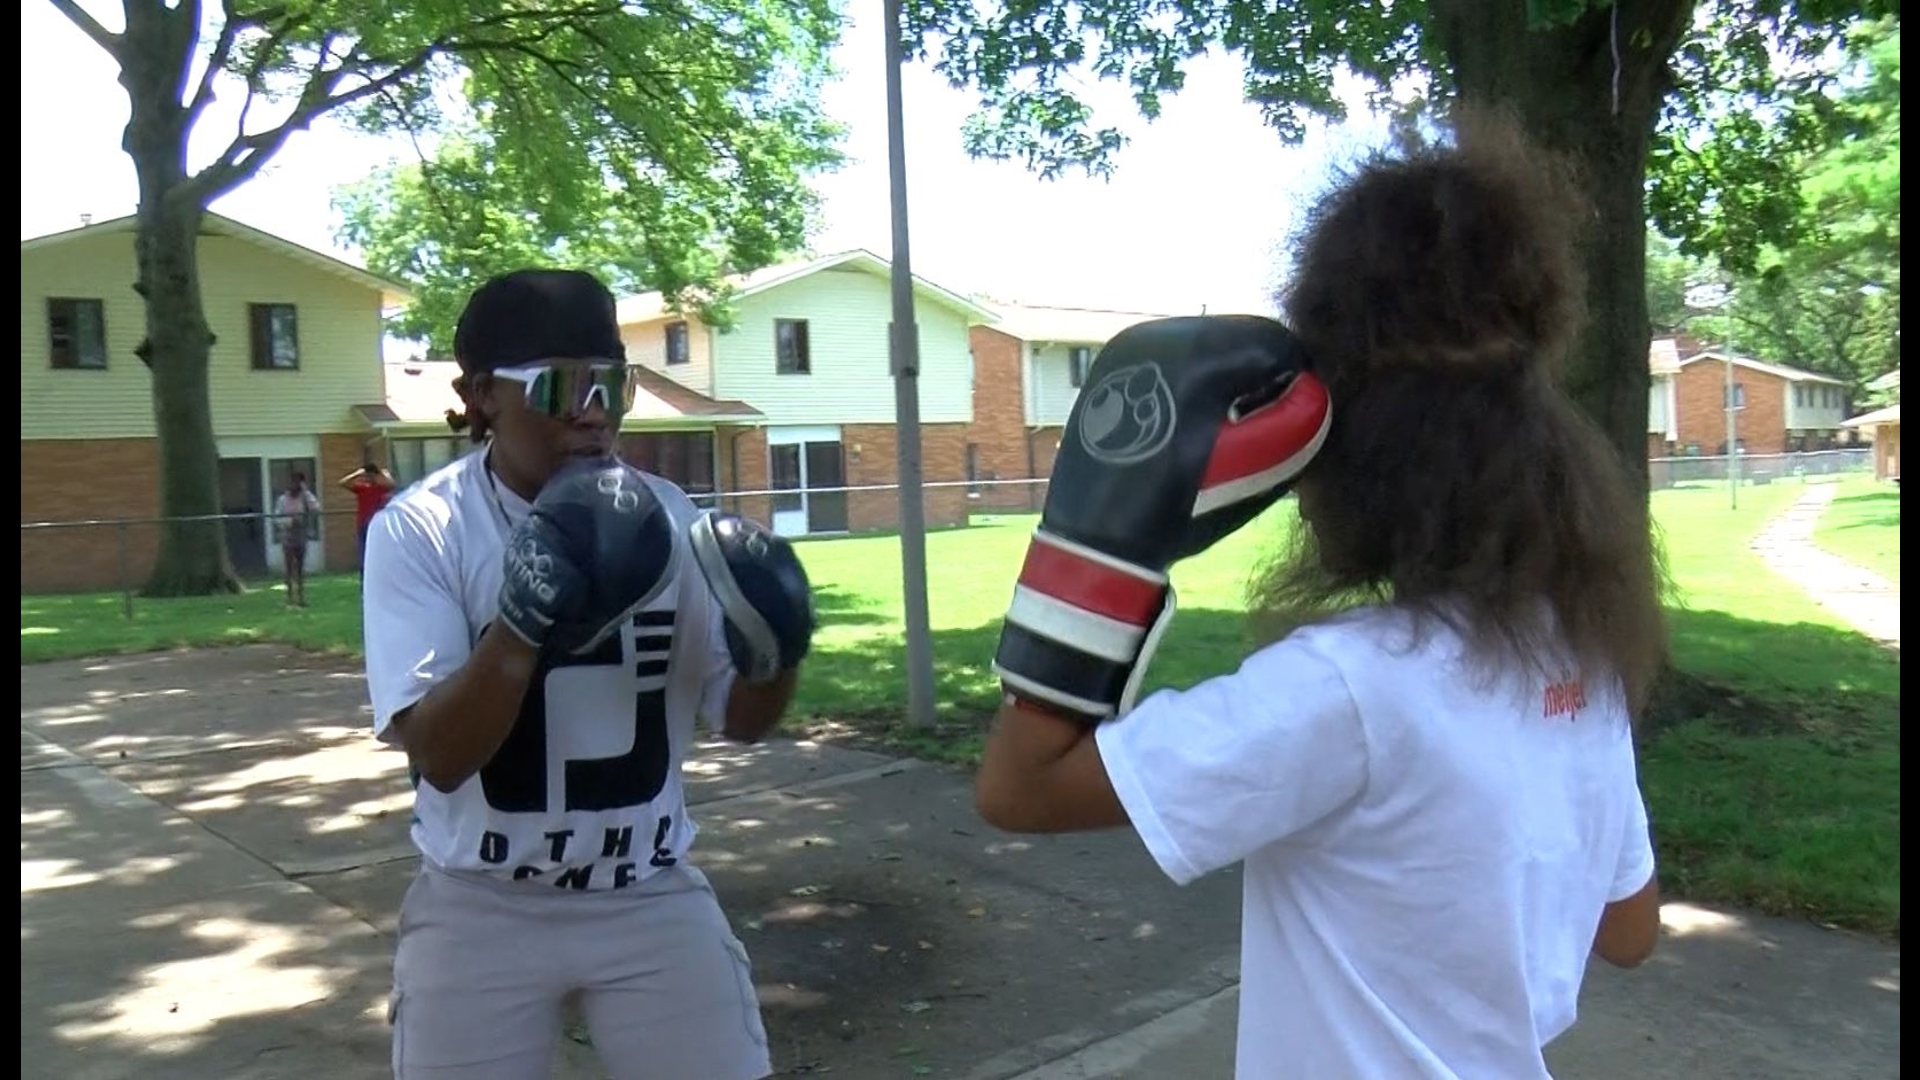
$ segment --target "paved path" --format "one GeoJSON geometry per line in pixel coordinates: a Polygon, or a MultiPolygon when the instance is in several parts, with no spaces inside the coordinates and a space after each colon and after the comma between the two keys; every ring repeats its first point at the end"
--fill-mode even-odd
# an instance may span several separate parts
{"type": "MultiPolygon", "coordinates": [[[[405,839],[408,798],[402,759],[367,738],[364,687],[353,668],[275,648],[249,648],[22,667],[21,1073],[32,1080],[386,1080],[388,1041],[384,1012],[396,907],[415,864],[405,839]]],[[[1239,875],[1229,870],[1182,890],[1164,881],[1131,835],[1012,838],[979,825],[964,772],[830,746],[788,741],[747,749],[702,745],[686,770],[702,831],[697,850],[751,956],[782,1078],[988,1080],[1090,1078],[1225,1080],[1230,1077],[1238,977],[1239,875]]],[[[1639,972],[1594,971],[1580,1024],[1551,1049],[1559,1080],[1889,1078],[1899,1076],[1899,948],[1805,925],[1669,905],[1662,950],[1639,972]]],[[[585,1080],[602,1075],[582,1039],[569,1038],[556,1056],[555,1078],[585,1080]]]]}
{"type": "Polygon", "coordinates": [[[1786,511],[1769,523],[1751,544],[1753,549],[1771,569],[1803,588],[1814,600],[1870,638],[1898,649],[1900,644],[1899,587],[1880,575],[1818,547],[1813,538],[1817,523],[1837,494],[1838,484],[1814,482],[1786,511]]]}

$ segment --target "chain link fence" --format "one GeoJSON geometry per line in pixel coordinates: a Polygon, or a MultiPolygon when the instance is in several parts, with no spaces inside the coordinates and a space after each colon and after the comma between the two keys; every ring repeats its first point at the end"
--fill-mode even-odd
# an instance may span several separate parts
{"type": "MultiPolygon", "coordinates": [[[[86,593],[118,594],[120,615],[130,619],[155,563],[165,517],[22,522],[22,595],[86,593]]],[[[696,505],[747,515],[788,536],[826,537],[893,532],[900,527],[900,490],[896,483],[831,487],[723,492],[689,491],[696,505]]],[[[949,529],[1008,515],[1037,514],[1045,501],[1048,479],[929,480],[923,485],[922,510],[928,529],[949,529]]],[[[279,546],[278,514],[251,511],[183,520],[220,521],[235,571],[248,584],[273,588],[284,578],[284,550],[279,546]]],[[[1742,486],[1873,474],[1871,447],[1800,453],[1739,456],[1736,473],[1742,486]]],[[[305,566],[309,578],[358,572],[359,548],[354,510],[349,507],[323,509],[311,516],[305,566]]],[[[1658,457],[1649,461],[1649,479],[1654,491],[1727,485],[1727,456],[1658,457]]]]}
{"type": "Polygon", "coordinates": [[[1874,468],[1873,447],[1865,447],[1775,454],[1741,454],[1732,459],[1725,455],[1696,455],[1654,458],[1649,461],[1649,484],[1655,490],[1686,487],[1717,482],[1724,485],[1729,480],[1729,461],[1734,461],[1732,468],[1738,482],[1757,486],[1786,481],[1804,481],[1814,478],[1864,474],[1871,475],[1874,468]]]}
{"type": "MultiPolygon", "coordinates": [[[[21,522],[21,588],[23,596],[91,593],[116,595],[121,616],[131,619],[155,565],[164,529],[170,521],[219,522],[236,575],[249,587],[274,588],[285,578],[285,550],[281,545],[283,516],[265,511],[206,515],[188,518],[134,517],[21,522]]],[[[745,514],[787,535],[825,537],[892,532],[900,526],[900,487],[896,484],[688,493],[698,507],[745,514]]],[[[928,529],[955,528],[991,515],[1038,513],[1045,496],[1047,479],[926,481],[921,499],[928,529]]],[[[358,573],[359,544],[355,511],[350,506],[309,513],[304,564],[308,579],[358,573]]]]}

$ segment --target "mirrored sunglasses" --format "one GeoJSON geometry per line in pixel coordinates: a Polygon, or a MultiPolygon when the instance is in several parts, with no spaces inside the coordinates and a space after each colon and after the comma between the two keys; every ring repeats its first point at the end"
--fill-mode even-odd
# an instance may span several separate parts
{"type": "Polygon", "coordinates": [[[624,416],[632,407],[638,387],[627,364],[614,362],[598,362],[589,364],[537,364],[495,369],[490,374],[522,383],[529,409],[556,418],[580,415],[595,402],[613,418],[624,416]]]}

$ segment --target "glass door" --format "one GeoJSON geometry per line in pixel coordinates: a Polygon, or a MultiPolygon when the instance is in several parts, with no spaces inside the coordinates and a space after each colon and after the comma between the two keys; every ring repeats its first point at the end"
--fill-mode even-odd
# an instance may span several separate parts
{"type": "Polygon", "coordinates": [[[809,533],[833,533],[848,531],[848,499],[846,491],[826,490],[846,487],[842,445],[838,442],[811,442],[804,444],[804,485],[806,489],[806,528],[809,533]]]}
{"type": "MultiPolygon", "coordinates": [[[[268,489],[267,510],[276,511],[280,497],[290,489],[294,474],[298,473],[305,478],[307,489],[320,499],[321,483],[316,474],[316,460],[310,457],[268,459],[266,463],[268,489]]],[[[324,566],[324,526],[321,514],[311,513],[306,518],[307,544],[304,555],[305,570],[311,575],[324,566]]],[[[284,552],[278,541],[277,520],[271,533],[266,563],[273,572],[280,573],[284,567],[284,552]]]]}
{"type": "Polygon", "coordinates": [[[772,528],[776,534],[784,536],[805,535],[808,530],[807,496],[804,491],[802,444],[779,444],[770,447],[770,488],[777,492],[772,498],[772,528]]]}
{"type": "MultiPolygon", "coordinates": [[[[262,488],[262,459],[252,457],[219,459],[220,513],[230,515],[256,515],[271,508],[262,488]]],[[[222,522],[228,553],[236,574],[245,579],[264,577],[268,570],[270,531],[266,522],[257,517],[230,517],[222,522]]],[[[273,552],[274,566],[278,567],[278,555],[273,552]]]]}

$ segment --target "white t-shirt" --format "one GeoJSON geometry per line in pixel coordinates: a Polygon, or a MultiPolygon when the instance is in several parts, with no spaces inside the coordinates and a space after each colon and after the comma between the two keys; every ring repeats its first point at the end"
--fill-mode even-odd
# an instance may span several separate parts
{"type": "Polygon", "coordinates": [[[1238,1077],[1325,1080],[1547,1079],[1542,1048],[1574,1023],[1579,991],[1604,905],[1636,893],[1653,875],[1653,856],[1622,689],[1511,675],[1491,686],[1460,667],[1461,641],[1442,626],[1416,643],[1406,613],[1376,606],[1297,632],[1251,656],[1237,671],[1183,691],[1161,690],[1097,733],[1097,744],[1118,796],[1154,860],[1179,885],[1233,863],[1245,863],[1238,1077]]]}
{"type": "MultiPolygon", "coordinates": [[[[663,592],[592,657],[542,661],[513,729],[490,764],[450,794],[416,780],[412,838],[427,861],[447,870],[488,872],[506,880],[589,891],[626,888],[685,858],[697,831],[686,810],[680,768],[700,715],[718,732],[734,676],[719,607],[686,548],[687,529],[699,512],[683,491],[650,474],[645,478],[673,520],[680,548],[677,583],[663,592]]],[[[459,670],[496,616],[506,539],[529,505],[489,474],[484,447],[450,463],[397,496],[369,529],[364,586],[366,667],[377,738],[395,743],[391,719],[459,670]]]]}

